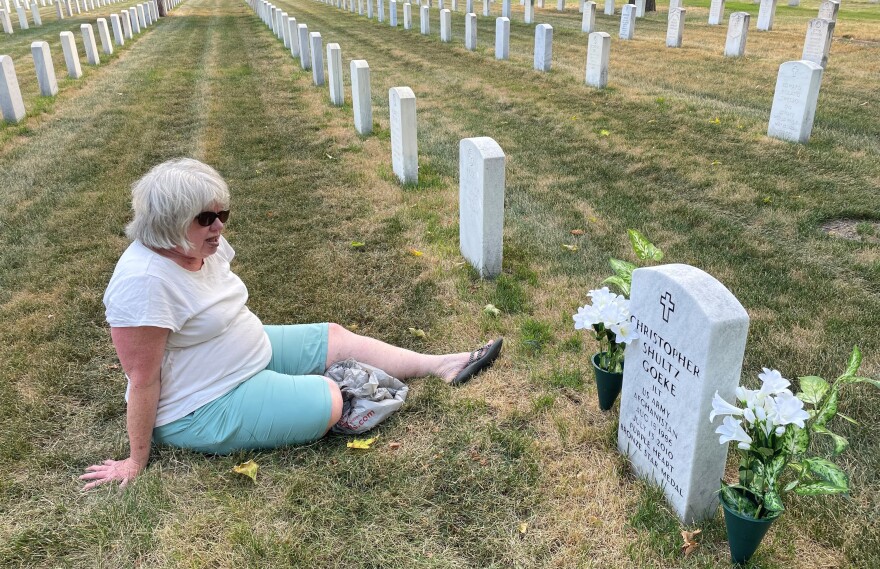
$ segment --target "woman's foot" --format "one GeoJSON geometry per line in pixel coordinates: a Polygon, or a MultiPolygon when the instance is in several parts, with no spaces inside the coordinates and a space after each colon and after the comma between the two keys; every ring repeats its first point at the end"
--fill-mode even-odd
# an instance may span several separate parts
{"type": "Polygon", "coordinates": [[[466,352],[447,355],[437,374],[446,382],[453,385],[459,385],[469,380],[491,366],[500,353],[504,338],[499,338],[484,345],[470,353],[466,352]]]}

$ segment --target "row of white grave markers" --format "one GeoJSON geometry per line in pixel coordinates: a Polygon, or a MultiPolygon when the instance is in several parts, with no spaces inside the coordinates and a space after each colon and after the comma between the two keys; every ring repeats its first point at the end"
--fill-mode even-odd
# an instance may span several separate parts
{"type": "MultiPolygon", "coordinates": [[[[20,122],[25,116],[26,112],[12,58],[3,54],[0,58],[2,65],[2,77],[0,77],[0,108],[3,120],[10,123],[20,122]]],[[[152,0],[110,16],[116,45],[123,46],[125,38],[131,39],[133,28],[137,34],[144,28],[156,22],[160,16],[156,0],[152,0]]],[[[44,41],[34,41],[31,45],[31,52],[41,96],[55,96],[58,91],[57,80],[48,42],[44,41]]],[[[69,78],[78,79],[83,76],[76,41],[73,33],[69,31],[60,32],[60,41],[69,78]]],[[[88,63],[92,65],[100,65],[100,58],[92,24],[81,24],[80,29],[88,63]]],[[[103,53],[107,55],[113,55],[113,44],[110,38],[110,32],[105,18],[98,18],[96,23],[103,53]]],[[[166,13],[177,6],[179,2],[166,3],[166,13]]]]}
{"type": "MultiPolygon", "coordinates": [[[[484,277],[492,278],[500,274],[502,265],[505,170],[505,156],[497,142],[487,136],[460,140],[460,248],[463,256],[484,277]]],[[[410,87],[392,87],[389,92],[392,168],[401,183],[418,183],[418,163],[416,97],[410,87]]],[[[309,53],[314,77],[317,69],[324,67],[316,56],[320,51],[320,34],[314,31],[306,36],[308,26],[298,23],[285,12],[281,12],[265,0],[245,0],[266,24],[274,29],[278,39],[289,42],[292,56],[296,50],[301,58],[304,51],[309,53]],[[294,25],[299,31],[298,37],[293,35],[294,25]]],[[[353,60],[350,65],[351,75],[352,103],[355,127],[360,134],[367,135],[372,131],[372,117],[369,66],[365,60],[353,60]]],[[[338,106],[344,104],[341,48],[337,43],[327,45],[327,54],[331,104],[338,106]]]]}
{"type": "MultiPolygon", "coordinates": [[[[65,13],[69,17],[121,2],[123,0],[49,0],[48,5],[54,4],[56,8],[56,19],[61,20],[65,19],[65,13]]],[[[14,33],[10,12],[11,8],[7,0],[4,0],[0,5],[0,22],[5,33],[10,34],[14,33]]],[[[27,13],[28,4],[26,1],[22,4],[16,0],[15,4],[20,30],[26,30],[30,28],[27,13]]],[[[29,6],[35,28],[42,26],[42,19],[37,1],[32,0],[29,6]]],[[[154,9],[155,20],[158,16],[158,4],[154,9]]],[[[45,0],[43,0],[42,6],[47,6],[45,0]]],[[[176,4],[172,2],[168,4],[176,4]]]]}

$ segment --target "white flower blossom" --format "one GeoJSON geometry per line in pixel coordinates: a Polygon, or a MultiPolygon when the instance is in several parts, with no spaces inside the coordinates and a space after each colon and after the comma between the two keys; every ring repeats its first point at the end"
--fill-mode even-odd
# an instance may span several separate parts
{"type": "Polygon", "coordinates": [[[729,403],[721,397],[716,390],[712,400],[712,411],[710,412],[709,419],[711,423],[716,416],[724,415],[741,416],[744,411],[736,406],[729,403]]]}
{"type": "Polygon", "coordinates": [[[630,321],[628,319],[612,325],[610,328],[615,335],[615,342],[619,344],[627,344],[638,338],[639,336],[635,331],[630,321]]]}
{"type": "Polygon", "coordinates": [[[762,386],[759,392],[759,395],[767,396],[774,395],[788,391],[787,388],[791,383],[783,377],[779,371],[766,368],[762,368],[764,373],[759,374],[758,377],[762,382],[762,386]]]}
{"type": "Polygon", "coordinates": [[[575,324],[575,329],[592,328],[593,325],[602,322],[599,312],[594,306],[586,305],[578,308],[578,312],[573,317],[575,324]]]}
{"type": "Polygon", "coordinates": [[[781,436],[785,434],[786,428],[785,426],[777,426],[775,432],[777,436],[781,436]]]}
{"type": "Polygon", "coordinates": [[[596,289],[589,291],[588,296],[593,300],[592,305],[600,310],[609,304],[613,303],[616,300],[617,294],[611,293],[607,286],[600,289],[596,289]]]}
{"type": "Polygon", "coordinates": [[[784,392],[777,395],[774,402],[774,408],[772,414],[772,420],[777,424],[783,426],[790,424],[794,424],[801,428],[805,426],[804,421],[809,418],[808,412],[804,410],[802,401],[798,398],[789,392],[784,392]]]}
{"type": "Polygon", "coordinates": [[[737,441],[739,449],[748,450],[753,440],[742,427],[741,422],[728,415],[724,419],[724,423],[715,430],[717,434],[721,435],[719,439],[720,444],[724,444],[731,441],[737,441]]]}

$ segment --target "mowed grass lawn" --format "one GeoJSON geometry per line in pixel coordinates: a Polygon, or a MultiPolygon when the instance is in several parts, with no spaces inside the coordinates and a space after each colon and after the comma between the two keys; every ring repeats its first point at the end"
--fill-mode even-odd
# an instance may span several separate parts
{"type": "MultiPolygon", "coordinates": [[[[863,375],[880,376],[880,206],[880,7],[854,0],[842,7],[809,146],[788,144],[765,137],[778,64],[799,58],[806,27],[819,3],[803,0],[797,9],[780,5],[772,33],[754,31],[758,5],[729,3],[726,11],[748,10],[753,16],[745,59],[722,58],[726,26],[707,26],[707,0],[688,2],[683,49],[665,49],[666,6],[637,22],[634,42],[617,40],[618,17],[597,16],[597,28],[613,34],[609,88],[600,92],[583,86],[586,41],[575,2],[558,15],[550,1],[535,17],[554,26],[553,72],[532,71],[533,30],[514,1],[510,62],[495,61],[492,48],[500,1],[479,21],[477,52],[463,50],[464,12],[453,14],[453,44],[440,44],[437,8],[432,9],[431,36],[398,29],[309,0],[280,0],[280,6],[342,49],[347,105],[337,109],[242,1],[189,0],[163,20],[78,81],[63,79],[58,97],[39,99],[29,51],[30,41],[49,40],[59,78],[65,73],[57,34],[110,12],[110,8],[56,23],[53,8],[43,8],[45,27],[0,37],[0,53],[13,55],[29,115],[22,124],[0,126],[0,567],[717,567],[729,562],[722,515],[699,525],[701,546],[686,559],[679,553],[681,526],[658,490],[636,479],[616,450],[617,411],[599,412],[589,362],[593,342],[573,330],[571,315],[608,273],[609,256],[632,260],[625,229],[638,228],[666,252],[666,261],[692,264],[713,274],[737,296],[752,317],[743,380],[753,385],[762,366],[779,368],[786,377],[840,374],[854,343],[865,353],[863,375]],[[405,408],[377,430],[372,451],[347,450],[348,437],[333,436],[306,447],[212,457],[165,448],[155,448],[149,470],[123,493],[109,486],[83,495],[77,478],[90,463],[126,456],[124,380],[103,317],[102,293],[125,242],[130,187],[151,165],[176,156],[194,156],[215,166],[229,181],[234,200],[227,236],[238,252],[235,269],[250,287],[250,308],[267,323],[333,321],[415,350],[464,350],[503,334],[506,350],[490,374],[454,390],[435,378],[415,381],[405,408]],[[507,153],[504,271],[495,281],[478,280],[458,254],[458,143],[470,136],[491,136],[507,153]],[[402,188],[391,174],[387,91],[392,86],[411,86],[418,99],[420,183],[402,188]],[[361,138],[353,130],[347,70],[350,59],[367,59],[371,69],[375,133],[361,138]],[[261,464],[256,484],[230,470],[250,458],[261,464]],[[850,219],[854,240],[830,236],[823,225],[850,219]],[[502,310],[497,319],[482,312],[489,302],[502,310]]],[[[832,425],[852,443],[841,461],[852,479],[850,496],[791,500],[754,559],[754,567],[880,567],[880,395],[868,385],[846,391],[840,410],[859,422],[832,425]]]]}

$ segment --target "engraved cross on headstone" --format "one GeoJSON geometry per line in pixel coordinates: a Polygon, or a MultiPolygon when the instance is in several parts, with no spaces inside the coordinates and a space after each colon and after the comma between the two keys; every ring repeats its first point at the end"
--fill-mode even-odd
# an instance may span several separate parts
{"type": "Polygon", "coordinates": [[[660,300],[660,304],[662,305],[663,309],[663,313],[662,318],[664,322],[669,322],[669,316],[672,311],[673,313],[675,309],[675,305],[672,301],[672,298],[670,292],[666,291],[660,300]]]}

